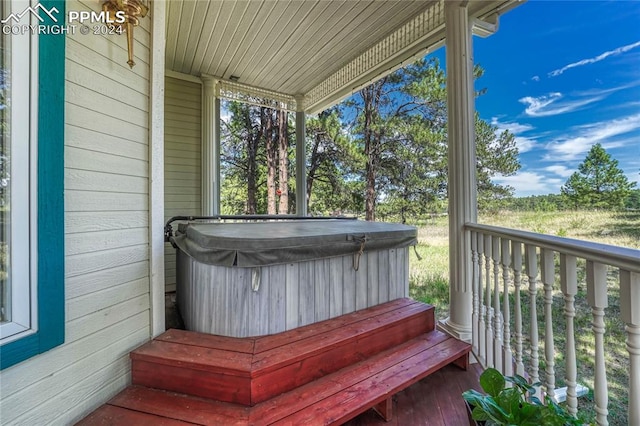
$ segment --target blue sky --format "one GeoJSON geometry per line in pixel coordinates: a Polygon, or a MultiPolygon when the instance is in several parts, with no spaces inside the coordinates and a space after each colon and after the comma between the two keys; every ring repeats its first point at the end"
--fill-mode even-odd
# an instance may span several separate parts
{"type": "Polygon", "coordinates": [[[501,17],[498,33],[486,38],[474,37],[474,59],[486,70],[476,86],[488,88],[487,94],[477,99],[476,107],[482,118],[502,129],[508,129],[516,135],[522,168],[516,176],[495,178],[497,182],[514,186],[516,196],[559,193],[561,186],[584,158],[592,145],[599,142],[615,158],[630,180],[640,183],[640,1],[534,1],[521,5],[501,17]]]}

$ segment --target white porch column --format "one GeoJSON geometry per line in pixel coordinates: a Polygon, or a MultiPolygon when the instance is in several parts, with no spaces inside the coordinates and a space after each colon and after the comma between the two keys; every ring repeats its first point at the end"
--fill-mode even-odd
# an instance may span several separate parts
{"type": "Polygon", "coordinates": [[[472,266],[470,236],[464,229],[464,222],[477,222],[476,155],[474,123],[474,98],[473,75],[472,38],[471,24],[468,20],[467,1],[446,1],[445,6],[447,95],[448,109],[448,172],[450,284],[450,316],[439,325],[442,329],[460,339],[471,342],[472,322],[472,266]]]}
{"type": "Polygon", "coordinates": [[[150,307],[151,337],[155,337],[166,331],[165,318],[164,234],[164,124],[165,56],[166,32],[165,18],[166,2],[153,2],[151,17],[151,51],[149,119],[150,120],[149,135],[149,244],[150,307]]]}
{"type": "Polygon", "coordinates": [[[297,109],[296,114],[296,216],[307,216],[307,206],[306,201],[307,195],[306,184],[307,186],[306,173],[306,135],[305,121],[306,115],[303,108],[303,98],[299,96],[296,100],[297,109]]]}
{"type": "Polygon", "coordinates": [[[202,140],[201,163],[201,172],[202,180],[201,185],[202,215],[216,215],[220,214],[220,100],[219,95],[218,80],[208,76],[202,76],[203,85],[202,100],[202,140]]]}

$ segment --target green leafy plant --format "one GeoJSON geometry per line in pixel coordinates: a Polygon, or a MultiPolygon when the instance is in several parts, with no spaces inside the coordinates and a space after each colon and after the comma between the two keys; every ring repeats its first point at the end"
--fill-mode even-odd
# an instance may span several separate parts
{"type": "Polygon", "coordinates": [[[555,426],[574,426],[583,425],[582,421],[574,417],[563,408],[548,397],[545,397],[545,403],[535,396],[535,388],[520,375],[504,377],[497,369],[489,368],[483,372],[480,378],[480,384],[486,395],[474,390],[465,391],[462,395],[464,399],[473,409],[472,418],[478,421],[484,421],[486,425],[515,425],[538,426],[542,425],[555,426]],[[511,383],[512,387],[507,387],[507,383],[511,383]]]}

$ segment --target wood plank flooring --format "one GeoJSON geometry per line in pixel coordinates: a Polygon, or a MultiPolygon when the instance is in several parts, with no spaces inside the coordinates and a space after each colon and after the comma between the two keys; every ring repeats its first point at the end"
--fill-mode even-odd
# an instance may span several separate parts
{"type": "Polygon", "coordinates": [[[465,426],[469,424],[463,399],[461,393],[471,388],[480,390],[478,379],[482,371],[480,364],[471,364],[468,370],[464,371],[453,365],[447,366],[395,395],[393,399],[393,418],[387,423],[371,409],[343,425],[346,426],[465,426]]]}

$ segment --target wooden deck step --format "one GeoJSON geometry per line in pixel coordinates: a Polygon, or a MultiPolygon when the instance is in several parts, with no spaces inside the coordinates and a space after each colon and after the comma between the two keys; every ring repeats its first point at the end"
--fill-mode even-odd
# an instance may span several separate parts
{"type": "MultiPolygon", "coordinates": [[[[430,331],[394,347],[251,407],[136,386],[131,386],[79,424],[86,426],[101,424],[132,424],[123,413],[129,411],[141,422],[136,424],[182,424],[169,421],[206,425],[338,425],[381,403],[388,402],[392,395],[451,363],[466,367],[470,345],[452,338],[438,331],[430,331]],[[153,418],[159,421],[152,423],[153,418]]],[[[389,403],[382,405],[387,408],[391,407],[389,403]]]]}
{"type": "Polygon", "coordinates": [[[432,331],[410,341],[367,359],[265,402],[253,408],[250,415],[250,424],[317,425],[338,425],[354,417],[391,397],[396,393],[450,363],[456,363],[466,368],[470,346],[439,331],[432,331]]]}
{"type": "Polygon", "coordinates": [[[249,415],[250,407],[205,399],[172,392],[142,387],[133,385],[123,391],[78,424],[82,426],[90,426],[102,424],[107,425],[135,425],[140,424],[135,422],[122,422],[118,421],[110,423],[104,420],[115,412],[121,414],[118,419],[126,420],[126,416],[122,414],[127,412],[136,413],[139,419],[144,419],[147,415],[150,422],[153,419],[180,422],[187,424],[232,426],[249,424],[249,415]]]}
{"type": "Polygon", "coordinates": [[[131,353],[133,384],[228,402],[252,406],[394,347],[433,330],[435,326],[434,311],[432,307],[409,299],[399,299],[375,307],[275,335],[241,339],[207,335],[179,330],[171,330],[131,353]]]}
{"type": "Polygon", "coordinates": [[[182,421],[170,418],[159,416],[152,414],[131,410],[108,404],[105,404],[76,424],[79,425],[90,425],[95,426],[100,425],[104,426],[115,425],[158,426],[176,426],[193,425],[194,423],[182,421]]]}

